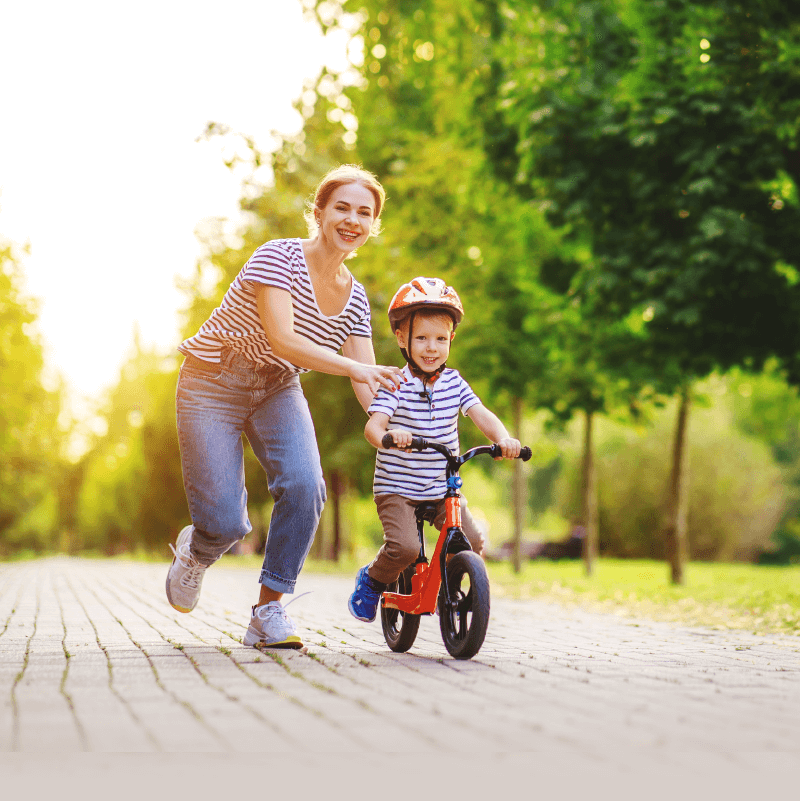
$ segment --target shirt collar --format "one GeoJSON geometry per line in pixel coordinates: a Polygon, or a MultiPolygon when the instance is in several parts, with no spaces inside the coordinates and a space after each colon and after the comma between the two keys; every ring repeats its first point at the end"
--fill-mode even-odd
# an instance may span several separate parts
{"type": "Polygon", "coordinates": [[[424,385],[421,378],[412,373],[409,366],[407,364],[401,369],[407,381],[410,381],[414,387],[420,390],[427,388],[431,388],[443,373],[443,372],[438,373],[430,379],[426,380],[424,385]]]}

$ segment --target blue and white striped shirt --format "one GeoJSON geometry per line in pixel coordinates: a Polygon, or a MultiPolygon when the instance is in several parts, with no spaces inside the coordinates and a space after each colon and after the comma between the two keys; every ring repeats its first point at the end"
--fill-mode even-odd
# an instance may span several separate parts
{"type": "Polygon", "coordinates": [[[220,303],[196,334],[181,343],[178,350],[209,362],[219,363],[222,348],[228,347],[238,351],[257,364],[277,364],[292,372],[301,373],[307,370],[280,359],[273,352],[259,317],[254,284],[264,284],[286,290],[291,294],[294,316],[294,330],[318,345],[337,352],[351,334],[371,338],[371,319],[369,303],[363,286],[352,277],[350,297],[342,312],[334,316],[326,316],[319,309],[305,259],[300,239],[270,240],[256,250],[229,287],[220,303]]]}
{"type": "MultiPolygon", "coordinates": [[[[458,421],[459,409],[465,416],[469,409],[481,402],[466,382],[455,369],[445,369],[432,384],[423,385],[422,379],[413,376],[406,365],[403,371],[407,381],[394,392],[381,388],[369,408],[369,413],[382,412],[390,417],[388,428],[400,429],[429,440],[439,442],[459,454],[458,421]],[[425,396],[425,388],[430,396],[425,396]]],[[[446,494],[446,459],[432,450],[407,453],[396,449],[386,450],[380,449],[377,454],[373,487],[374,494],[397,494],[413,500],[440,499],[446,494]]]]}

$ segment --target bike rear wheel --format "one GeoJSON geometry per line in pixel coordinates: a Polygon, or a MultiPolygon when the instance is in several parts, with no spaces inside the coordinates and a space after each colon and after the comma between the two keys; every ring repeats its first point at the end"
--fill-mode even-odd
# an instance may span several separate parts
{"type": "MultiPolygon", "coordinates": [[[[385,639],[390,649],[395,652],[402,653],[408,651],[415,641],[420,625],[420,616],[408,613],[392,608],[381,606],[381,621],[385,639]]],[[[399,576],[398,580],[389,585],[386,591],[409,595],[412,591],[411,578],[414,574],[414,565],[406,568],[399,576]]]]}
{"type": "Polygon", "coordinates": [[[449,591],[449,597],[444,599],[444,583],[442,589],[439,606],[441,632],[447,651],[456,659],[468,659],[477,654],[483,643],[487,632],[490,609],[490,593],[488,576],[482,558],[470,551],[463,551],[453,556],[447,565],[447,584],[449,591]]]}

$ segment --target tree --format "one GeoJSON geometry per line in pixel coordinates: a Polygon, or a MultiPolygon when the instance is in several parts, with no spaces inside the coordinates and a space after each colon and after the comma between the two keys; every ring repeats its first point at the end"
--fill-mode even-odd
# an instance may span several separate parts
{"type": "MultiPolygon", "coordinates": [[[[347,106],[358,119],[356,149],[359,159],[382,177],[389,199],[385,232],[374,261],[381,269],[375,301],[381,317],[395,288],[416,275],[436,275],[454,285],[465,303],[466,319],[459,329],[453,365],[469,365],[466,377],[513,421],[514,434],[520,438],[525,406],[545,372],[547,347],[542,346],[545,328],[536,314],[549,301],[534,277],[553,240],[538,211],[524,204],[487,170],[478,120],[492,72],[486,57],[490,25],[482,3],[442,0],[414,4],[370,2],[315,4],[320,21],[329,27],[353,25],[350,10],[361,15],[354,42],[363,42],[364,58],[357,66],[361,78],[345,90],[347,106]]],[[[519,546],[525,506],[521,462],[514,465],[515,566],[519,569],[519,546]]]]}
{"type": "MultiPolygon", "coordinates": [[[[646,323],[638,363],[650,366],[654,382],[663,390],[678,390],[684,400],[676,429],[675,456],[682,455],[691,381],[712,371],[742,364],[757,370],[772,356],[779,358],[792,382],[800,380],[800,290],[797,273],[800,157],[797,141],[800,86],[800,14],[775,1],[753,7],[738,0],[623,3],[610,0],[591,4],[578,2],[543,3],[541,19],[525,13],[522,2],[509,3],[495,51],[502,68],[503,95],[491,123],[509,131],[506,139],[515,143],[513,158],[496,159],[498,173],[512,175],[521,192],[547,201],[549,221],[589,244],[593,256],[575,279],[589,320],[641,319],[646,323]]],[[[678,536],[682,465],[675,463],[667,527],[678,536]]],[[[673,545],[673,581],[682,581],[681,547],[673,545]]]]}
{"type": "Polygon", "coordinates": [[[165,358],[156,351],[143,348],[135,331],[132,352],[120,371],[119,381],[108,393],[99,412],[107,424],[107,431],[97,438],[78,466],[80,480],[70,546],[73,551],[88,549],[111,555],[141,549],[152,552],[166,547],[188,519],[182,481],[174,402],[177,373],[174,357],[165,358]]]}
{"type": "Polygon", "coordinates": [[[50,478],[61,470],[61,437],[57,422],[60,410],[60,395],[43,387],[44,356],[36,328],[37,309],[35,302],[23,293],[23,265],[26,251],[13,243],[0,241],[0,396],[2,400],[0,407],[0,554],[7,554],[21,547],[41,549],[53,544],[52,538],[55,533],[55,498],[50,478]]]}

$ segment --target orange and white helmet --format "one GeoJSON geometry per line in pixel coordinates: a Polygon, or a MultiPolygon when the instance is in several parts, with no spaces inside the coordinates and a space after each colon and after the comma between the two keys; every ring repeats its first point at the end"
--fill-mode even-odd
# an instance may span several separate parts
{"type": "Polygon", "coordinates": [[[464,315],[463,307],[456,291],[451,287],[447,286],[443,280],[438,278],[418,277],[401,286],[395,294],[389,306],[388,314],[392,330],[396,331],[401,323],[414,311],[424,308],[430,308],[439,309],[450,314],[454,321],[454,330],[461,321],[464,315]]]}

